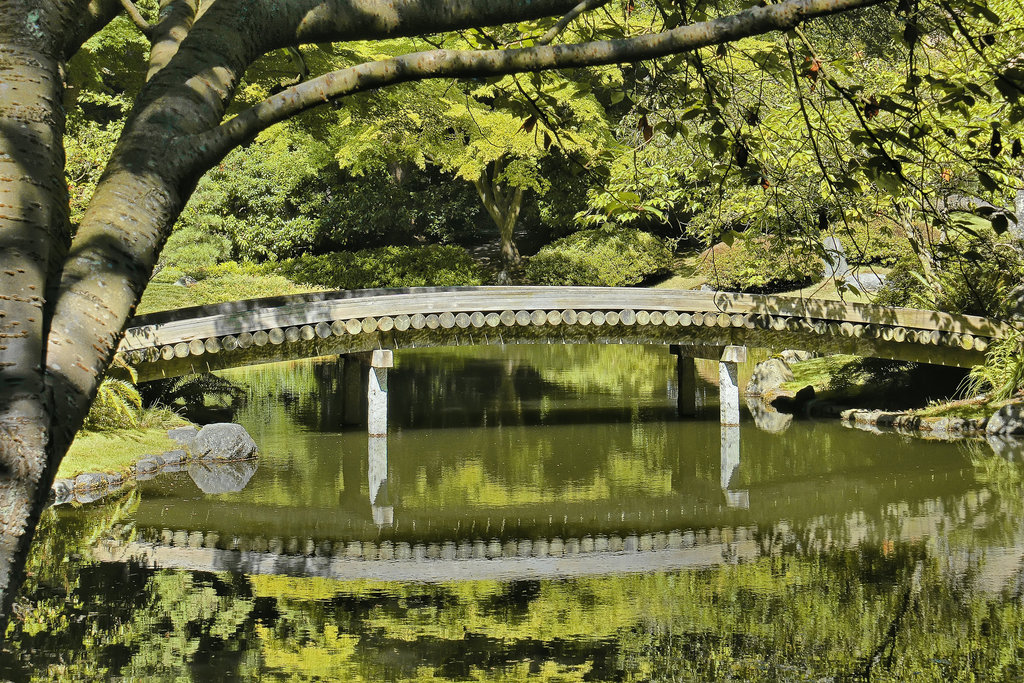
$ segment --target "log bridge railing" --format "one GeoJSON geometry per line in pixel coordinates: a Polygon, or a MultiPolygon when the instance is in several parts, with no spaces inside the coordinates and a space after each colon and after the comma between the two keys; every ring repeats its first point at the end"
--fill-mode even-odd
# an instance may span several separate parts
{"type": "Polygon", "coordinates": [[[387,374],[395,348],[518,343],[665,344],[678,355],[679,411],[683,416],[696,413],[694,356],[720,360],[720,404],[722,425],[736,425],[740,418],[736,365],[746,359],[745,347],[792,348],[969,367],[982,362],[987,346],[1013,329],[1009,324],[990,319],[931,311],[790,297],[659,289],[571,287],[452,287],[327,292],[249,300],[149,314],[130,321],[119,350],[143,380],[302,357],[346,355],[369,365],[367,398],[367,424],[371,437],[387,434],[387,374]]]}
{"type": "Polygon", "coordinates": [[[1008,324],[990,319],[922,310],[764,295],[634,288],[546,287],[459,287],[329,292],[231,302],[219,305],[181,309],[136,317],[130,321],[119,350],[145,379],[300,357],[426,346],[521,343],[638,343],[797,348],[970,367],[980,362],[988,345],[1012,328],[1008,324]]]}

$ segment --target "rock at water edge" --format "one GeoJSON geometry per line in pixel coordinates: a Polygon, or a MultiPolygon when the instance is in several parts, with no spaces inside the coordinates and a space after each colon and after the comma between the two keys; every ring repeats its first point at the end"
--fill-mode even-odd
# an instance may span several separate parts
{"type": "Polygon", "coordinates": [[[1004,406],[989,418],[986,427],[986,433],[991,434],[1010,435],[1017,436],[1024,435],[1024,404],[1018,403],[1013,403],[1004,406]]]}
{"type": "Polygon", "coordinates": [[[745,390],[746,394],[752,396],[762,396],[778,389],[782,384],[793,380],[794,376],[787,362],[779,358],[771,358],[758,364],[755,368],[745,390]]]}
{"type": "Polygon", "coordinates": [[[254,457],[258,451],[256,443],[241,425],[233,423],[215,423],[204,426],[200,429],[192,444],[192,455],[204,460],[242,460],[254,457]]]}

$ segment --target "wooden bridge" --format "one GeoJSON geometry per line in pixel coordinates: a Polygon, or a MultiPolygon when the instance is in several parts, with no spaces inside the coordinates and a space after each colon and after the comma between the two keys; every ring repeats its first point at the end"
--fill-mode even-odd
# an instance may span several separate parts
{"type": "Polygon", "coordinates": [[[315,356],[365,354],[362,359],[371,366],[367,378],[368,430],[371,435],[387,434],[387,374],[395,348],[521,343],[668,344],[679,356],[679,408],[682,416],[696,413],[694,357],[719,359],[721,423],[736,425],[740,420],[737,363],[746,359],[745,347],[792,348],[967,367],[980,363],[989,344],[1012,329],[1008,324],[984,318],[921,310],[787,297],[661,289],[574,287],[458,287],[342,291],[241,301],[144,315],[130,321],[119,351],[137,368],[140,381],[274,361],[315,356]]]}
{"type": "Polygon", "coordinates": [[[921,310],[775,296],[659,289],[571,287],[458,287],[321,292],[303,295],[248,300],[148,314],[130,320],[120,350],[138,369],[143,380],[286,359],[413,347],[520,343],[624,343],[795,348],[968,367],[980,362],[988,345],[1011,329],[1004,323],[984,318],[921,310]]]}

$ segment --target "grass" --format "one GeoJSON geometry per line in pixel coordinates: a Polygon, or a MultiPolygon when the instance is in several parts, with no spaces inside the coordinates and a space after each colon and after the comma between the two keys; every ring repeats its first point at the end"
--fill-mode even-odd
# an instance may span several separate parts
{"type": "Polygon", "coordinates": [[[155,427],[142,430],[120,430],[108,432],[80,432],[76,437],[71,447],[61,463],[57,473],[57,478],[72,478],[84,472],[116,472],[127,473],[128,468],[143,455],[161,453],[179,448],[178,444],[168,437],[166,427],[155,427]]]}
{"type": "MultiPolygon", "coordinates": [[[[784,292],[780,292],[779,295],[789,297],[819,299],[833,301],[843,301],[849,303],[872,303],[872,298],[863,292],[853,293],[847,291],[840,295],[833,280],[827,279],[801,289],[784,292]]],[[[854,268],[855,274],[868,274],[887,275],[890,269],[877,267],[854,268]]]]}
{"type": "Polygon", "coordinates": [[[924,408],[914,411],[915,415],[922,417],[974,419],[981,419],[989,417],[1010,401],[991,401],[986,397],[977,397],[950,401],[934,401],[924,408]]]}
{"type": "Polygon", "coordinates": [[[57,473],[58,478],[71,478],[86,472],[118,472],[127,473],[128,468],[143,455],[161,453],[181,447],[167,436],[167,430],[176,427],[193,425],[167,407],[154,407],[142,410],[138,427],[106,431],[79,431],[61,463],[57,473]]]}
{"type": "Polygon", "coordinates": [[[297,284],[280,275],[264,275],[245,273],[227,273],[206,278],[194,284],[186,286],[174,285],[173,281],[157,276],[147,286],[136,313],[141,314],[192,306],[221,303],[242,299],[295,294],[317,291],[323,288],[297,284]]]}
{"type": "Polygon", "coordinates": [[[781,385],[782,390],[795,392],[807,386],[813,386],[817,394],[830,389],[834,383],[836,376],[846,373],[850,366],[860,361],[860,357],[845,355],[832,355],[807,360],[799,363],[794,363],[790,366],[793,373],[794,379],[781,385]]]}
{"type": "Polygon", "coordinates": [[[678,256],[675,260],[673,266],[673,274],[666,279],[660,281],[653,285],[654,288],[675,289],[697,289],[706,282],[706,278],[698,273],[698,269],[701,259],[700,254],[694,253],[684,256],[678,256]]]}
{"type": "MultiPolygon", "coordinates": [[[[676,257],[671,276],[654,284],[653,288],[678,289],[698,289],[708,281],[699,271],[701,256],[698,252],[676,257]]],[[[803,288],[777,293],[780,296],[860,303],[871,303],[871,298],[863,292],[855,294],[849,292],[839,293],[833,280],[824,280],[803,288]]],[[[887,275],[890,269],[875,266],[852,269],[858,274],[868,274],[887,275]]]]}

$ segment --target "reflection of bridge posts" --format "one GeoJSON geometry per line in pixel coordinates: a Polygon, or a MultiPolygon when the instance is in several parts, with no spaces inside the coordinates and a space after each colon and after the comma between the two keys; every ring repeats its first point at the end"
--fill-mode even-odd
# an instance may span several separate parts
{"type": "Polygon", "coordinates": [[[746,361],[746,348],[742,346],[720,346],[697,344],[672,344],[669,351],[677,356],[678,402],[678,412],[681,417],[690,417],[696,415],[696,375],[695,358],[719,360],[720,417],[722,425],[738,425],[740,400],[738,381],[738,364],[746,361]]]}
{"type": "Polygon", "coordinates": [[[387,436],[371,435],[368,438],[368,469],[369,499],[374,523],[379,527],[393,525],[394,511],[389,499],[388,483],[387,436]]]}

